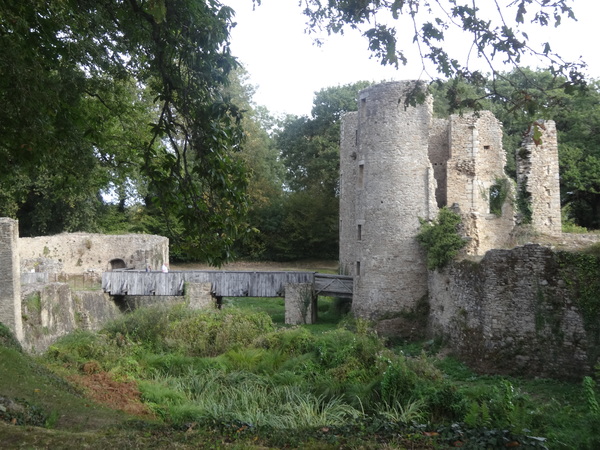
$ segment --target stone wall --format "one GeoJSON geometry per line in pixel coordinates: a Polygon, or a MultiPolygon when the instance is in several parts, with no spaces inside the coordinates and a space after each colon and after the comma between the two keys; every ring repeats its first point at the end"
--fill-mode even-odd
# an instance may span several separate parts
{"type": "Polygon", "coordinates": [[[429,158],[433,167],[435,179],[437,183],[436,191],[435,195],[438,207],[442,207],[448,205],[447,194],[447,183],[448,161],[450,157],[450,137],[449,133],[450,129],[448,120],[444,119],[432,119],[429,136],[428,153],[429,158]]]}
{"type": "Polygon", "coordinates": [[[539,120],[534,123],[527,132],[521,147],[517,152],[517,178],[519,195],[523,196],[522,200],[529,203],[531,215],[531,223],[538,232],[556,235],[561,233],[561,218],[558,149],[555,122],[539,120]]]}
{"type": "Polygon", "coordinates": [[[361,234],[364,220],[358,221],[356,215],[356,192],[363,189],[364,179],[364,160],[358,160],[357,146],[358,134],[358,112],[349,112],[343,118],[341,129],[340,162],[340,197],[345,200],[339,204],[339,215],[340,257],[339,261],[341,272],[346,275],[355,276],[357,257],[356,244],[359,239],[358,233],[360,224],[361,234]]]}
{"type": "Polygon", "coordinates": [[[528,245],[510,250],[492,250],[478,263],[466,260],[454,263],[444,270],[430,273],[429,284],[430,313],[429,328],[431,335],[444,336],[452,349],[478,369],[489,372],[568,378],[577,378],[589,373],[600,357],[600,327],[597,314],[600,307],[600,275],[594,273],[600,266],[598,259],[589,255],[581,256],[565,253],[556,253],[548,248],[537,245],[528,245]],[[583,270],[592,269],[591,277],[582,277],[576,264],[571,263],[573,259],[582,258],[583,270]],[[589,289],[591,297],[587,298],[582,289],[589,289]]]}
{"type": "Polygon", "coordinates": [[[72,291],[67,283],[48,283],[46,284],[31,284],[23,286],[22,314],[23,318],[24,336],[21,342],[24,349],[30,352],[37,353],[43,352],[56,340],[78,329],[89,330],[96,330],[100,328],[110,320],[117,318],[120,314],[119,309],[108,295],[100,291],[72,291]]]}
{"type": "Polygon", "coordinates": [[[504,204],[500,215],[493,214],[490,210],[490,199],[491,189],[501,180],[506,180],[504,185],[509,191],[512,185],[504,173],[506,162],[505,152],[502,147],[502,125],[488,110],[477,114],[453,115],[450,119],[450,144],[450,156],[447,166],[447,206],[458,205],[462,216],[466,234],[470,239],[466,250],[467,254],[482,255],[488,250],[505,246],[515,225],[513,208],[511,200],[512,190],[504,204]]]}
{"type": "Polygon", "coordinates": [[[406,96],[414,92],[419,83],[407,81],[372,86],[359,93],[358,112],[347,114],[342,122],[340,160],[341,176],[340,215],[340,264],[346,273],[355,276],[353,310],[356,315],[371,318],[379,318],[414,308],[419,299],[426,295],[427,272],[423,252],[416,240],[420,225],[419,219],[434,219],[440,206],[448,206],[461,213],[465,234],[469,239],[466,254],[482,255],[489,249],[508,246],[515,223],[513,183],[503,174],[506,158],[502,146],[502,125],[491,113],[485,111],[478,114],[453,115],[448,119],[433,119],[432,98],[428,96],[423,103],[413,107],[406,107],[406,96]],[[506,194],[506,200],[495,214],[490,208],[490,197],[498,193],[498,186],[502,186],[502,195],[506,194]]]}
{"type": "Polygon", "coordinates": [[[0,321],[8,327],[20,342],[23,338],[23,333],[21,313],[21,298],[20,269],[18,245],[18,222],[8,218],[0,218],[0,321]]]}
{"type": "Polygon", "coordinates": [[[168,262],[169,254],[168,239],[160,236],[139,234],[121,235],[108,235],[84,233],[66,233],[58,235],[19,239],[19,250],[21,262],[21,271],[26,272],[74,273],[91,272],[101,272],[110,270],[114,267],[124,267],[142,270],[149,264],[154,270],[159,270],[163,262],[168,262]]]}

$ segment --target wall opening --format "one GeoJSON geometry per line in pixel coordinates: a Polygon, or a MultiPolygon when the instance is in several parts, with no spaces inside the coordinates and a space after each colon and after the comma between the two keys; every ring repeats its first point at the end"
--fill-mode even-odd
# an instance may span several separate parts
{"type": "Polygon", "coordinates": [[[497,179],[495,183],[490,187],[489,192],[489,212],[499,217],[502,215],[502,208],[507,198],[509,191],[508,180],[504,179],[497,179]]]}
{"type": "Polygon", "coordinates": [[[362,240],[362,225],[359,224],[357,227],[357,240],[362,240]]]}
{"type": "Polygon", "coordinates": [[[125,261],[119,258],[115,258],[109,261],[110,268],[110,271],[117,269],[123,269],[127,267],[125,261]]]}
{"type": "Polygon", "coordinates": [[[358,187],[360,188],[363,188],[364,184],[364,163],[359,163],[358,183],[358,187]]]}
{"type": "Polygon", "coordinates": [[[356,276],[360,276],[361,274],[361,265],[360,261],[357,261],[356,266],[356,276]]]}

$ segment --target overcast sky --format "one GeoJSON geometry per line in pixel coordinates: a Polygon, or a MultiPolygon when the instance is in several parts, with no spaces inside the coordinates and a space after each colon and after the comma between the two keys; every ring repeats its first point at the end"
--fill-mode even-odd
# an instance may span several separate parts
{"type": "MultiPolygon", "coordinates": [[[[252,0],[221,0],[225,4],[231,6],[236,12],[235,20],[237,24],[232,33],[231,45],[233,54],[238,57],[250,75],[250,83],[258,87],[254,100],[257,104],[266,106],[273,114],[310,114],[314,93],[323,88],[351,83],[362,80],[373,81],[428,78],[422,71],[422,66],[413,45],[413,54],[408,66],[402,66],[397,70],[391,67],[382,67],[376,59],[371,59],[366,40],[357,32],[351,32],[341,36],[326,37],[325,44],[321,47],[314,46],[314,37],[305,33],[305,18],[302,14],[297,0],[262,0],[262,4],[253,11],[252,0]]],[[[589,74],[595,78],[600,78],[600,58],[597,46],[598,39],[595,33],[598,28],[597,21],[600,16],[600,0],[575,0],[573,6],[578,23],[564,18],[560,28],[546,27],[543,33],[528,30],[531,41],[550,42],[553,49],[567,59],[574,60],[581,56],[589,67],[589,74]]],[[[446,40],[445,46],[466,51],[470,45],[459,36],[446,40]]],[[[404,40],[409,43],[412,36],[407,28],[404,40]]],[[[528,63],[534,67],[538,63],[531,59],[528,63]]]]}

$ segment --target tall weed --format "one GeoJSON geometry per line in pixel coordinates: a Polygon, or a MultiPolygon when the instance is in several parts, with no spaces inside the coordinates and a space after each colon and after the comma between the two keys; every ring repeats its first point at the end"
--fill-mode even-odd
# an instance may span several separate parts
{"type": "Polygon", "coordinates": [[[359,416],[360,412],[339,398],[329,398],[315,395],[300,386],[276,385],[268,378],[243,372],[233,372],[228,374],[218,371],[207,371],[200,373],[190,373],[185,377],[177,378],[165,378],[161,381],[170,389],[182,394],[187,401],[165,402],[169,420],[176,424],[204,420],[239,422],[255,426],[266,426],[274,428],[300,428],[342,424],[359,416]]]}
{"type": "Polygon", "coordinates": [[[240,347],[250,344],[259,337],[274,330],[274,326],[269,316],[261,312],[250,313],[231,308],[223,311],[207,311],[170,323],[165,334],[166,343],[170,348],[192,356],[215,356],[234,348],[240,347]]]}
{"type": "Polygon", "coordinates": [[[180,321],[187,317],[190,317],[198,313],[182,305],[177,305],[173,306],[154,306],[143,308],[139,308],[106,325],[104,329],[112,336],[118,338],[122,336],[129,340],[143,345],[158,352],[168,350],[165,339],[172,323],[180,321]]]}

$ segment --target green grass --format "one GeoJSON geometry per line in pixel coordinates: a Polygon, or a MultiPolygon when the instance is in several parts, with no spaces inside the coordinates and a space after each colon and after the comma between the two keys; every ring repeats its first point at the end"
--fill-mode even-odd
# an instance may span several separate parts
{"type": "Polygon", "coordinates": [[[34,406],[41,414],[28,418],[23,418],[23,425],[31,425],[75,431],[90,430],[95,430],[119,424],[127,418],[125,414],[93,405],[66,381],[30,357],[21,353],[17,350],[0,346],[0,396],[34,406]]]}
{"type": "MultiPolygon", "coordinates": [[[[238,297],[223,297],[223,308],[237,308],[242,310],[255,312],[259,311],[267,313],[271,318],[274,324],[281,326],[285,326],[285,302],[283,298],[238,297]]],[[[334,329],[340,321],[349,311],[349,305],[347,301],[330,297],[321,297],[318,298],[317,307],[317,323],[308,327],[314,332],[321,332],[334,329]]]]}

